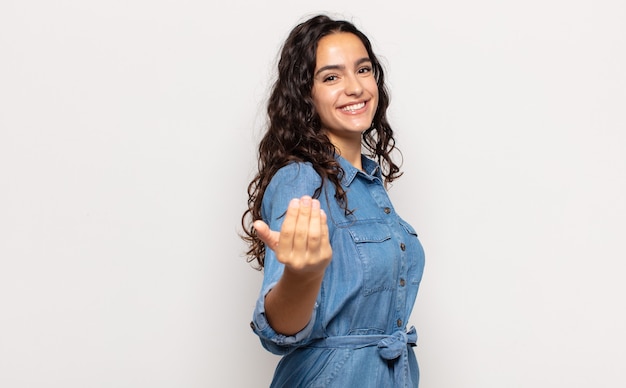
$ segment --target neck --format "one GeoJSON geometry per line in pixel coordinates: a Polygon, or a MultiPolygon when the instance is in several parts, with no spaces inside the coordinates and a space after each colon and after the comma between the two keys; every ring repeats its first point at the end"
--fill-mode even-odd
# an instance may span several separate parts
{"type": "Polygon", "coordinates": [[[360,153],[356,156],[350,156],[342,155],[349,163],[357,169],[359,170],[363,170],[362,162],[361,158],[361,154],[360,153]]]}
{"type": "Polygon", "coordinates": [[[362,170],[361,148],[360,143],[358,148],[352,148],[348,149],[344,148],[338,148],[339,154],[357,169],[362,170]]]}
{"type": "Polygon", "coordinates": [[[361,149],[362,146],[360,136],[357,138],[346,141],[348,139],[331,138],[331,141],[335,146],[339,154],[357,169],[362,170],[361,149]]]}

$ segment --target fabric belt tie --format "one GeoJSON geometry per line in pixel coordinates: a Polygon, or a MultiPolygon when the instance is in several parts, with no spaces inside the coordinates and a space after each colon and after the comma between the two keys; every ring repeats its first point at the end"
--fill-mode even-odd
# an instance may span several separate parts
{"type": "Polygon", "coordinates": [[[333,336],[318,340],[306,345],[307,347],[324,348],[350,348],[357,349],[374,346],[378,347],[380,356],[387,360],[393,360],[399,357],[406,348],[406,345],[415,346],[417,341],[417,335],[415,327],[412,326],[407,332],[399,330],[389,335],[380,335],[376,334],[370,335],[359,335],[333,336]]]}
{"type": "Polygon", "coordinates": [[[417,333],[415,327],[412,326],[408,331],[396,331],[389,335],[361,335],[333,336],[318,340],[306,345],[307,347],[326,348],[346,348],[359,349],[369,347],[377,346],[379,355],[382,359],[399,363],[394,369],[396,387],[408,387],[408,355],[407,346],[415,346],[417,342],[417,333]]]}
{"type": "Polygon", "coordinates": [[[415,346],[417,341],[417,335],[415,327],[411,327],[408,332],[400,331],[393,332],[395,333],[382,339],[377,344],[380,356],[387,360],[394,360],[402,355],[406,350],[407,345],[415,346]]]}

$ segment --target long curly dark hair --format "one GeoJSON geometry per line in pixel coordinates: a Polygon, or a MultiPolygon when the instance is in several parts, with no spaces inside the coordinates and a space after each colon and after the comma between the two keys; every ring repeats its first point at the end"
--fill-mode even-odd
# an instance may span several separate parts
{"type": "MultiPolygon", "coordinates": [[[[363,145],[366,153],[380,164],[386,185],[403,174],[389,155],[396,148],[392,128],[388,122],[386,114],[390,99],[384,80],[384,69],[373,51],[369,39],[350,22],[343,20],[334,20],[325,15],[317,15],[297,25],[288,36],[282,48],[278,66],[278,75],[271,92],[267,107],[268,121],[267,130],[259,145],[258,172],[248,187],[248,208],[242,216],[243,240],[250,246],[246,254],[248,263],[256,261],[258,270],[263,269],[265,256],[265,245],[255,234],[252,222],[261,218],[261,207],[263,195],[273,176],[280,168],[291,162],[310,162],[324,182],[328,181],[335,186],[336,193],[335,198],[345,211],[349,213],[346,194],[340,183],[343,172],[335,158],[336,149],[321,129],[321,123],[311,95],[318,42],[326,35],[343,32],[355,34],[362,42],[371,60],[379,94],[378,107],[371,127],[362,133],[363,145]]],[[[321,185],[312,196],[318,198],[322,189],[321,185]]]]}

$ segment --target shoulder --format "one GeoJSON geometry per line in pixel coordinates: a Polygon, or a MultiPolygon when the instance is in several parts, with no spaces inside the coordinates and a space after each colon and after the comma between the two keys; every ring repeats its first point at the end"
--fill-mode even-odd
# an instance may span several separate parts
{"type": "Polygon", "coordinates": [[[286,199],[299,198],[304,195],[312,195],[321,185],[322,179],[310,163],[304,162],[292,162],[279,169],[272,178],[264,194],[264,200],[275,201],[281,202],[286,199]]]}
{"type": "Polygon", "coordinates": [[[296,186],[309,185],[319,187],[321,183],[321,178],[310,162],[292,162],[279,169],[272,178],[268,188],[287,185],[288,186],[296,186]]]}
{"type": "MultiPolygon", "coordinates": [[[[321,185],[321,179],[310,163],[293,162],[287,165],[278,170],[272,178],[263,195],[262,208],[262,212],[263,218],[271,222],[278,221],[287,208],[290,200],[294,198],[300,198],[305,195],[313,196],[316,191],[321,185]]],[[[278,226],[274,224],[269,224],[276,229],[278,226]]]]}

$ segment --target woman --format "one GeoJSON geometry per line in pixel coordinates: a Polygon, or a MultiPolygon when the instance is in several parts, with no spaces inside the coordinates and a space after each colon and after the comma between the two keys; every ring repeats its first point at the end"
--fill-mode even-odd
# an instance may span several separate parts
{"type": "Polygon", "coordinates": [[[418,366],[412,349],[417,339],[414,327],[407,330],[406,323],[411,313],[423,272],[424,254],[415,230],[395,213],[386,191],[386,185],[402,175],[390,155],[395,148],[393,133],[386,116],[389,100],[382,67],[373,52],[368,38],[351,23],[319,15],[303,22],[292,30],[282,48],[277,77],[268,104],[269,127],[259,146],[259,172],[249,186],[249,207],[243,216],[244,238],[249,244],[248,258],[263,268],[264,278],[251,326],[267,350],[283,356],[275,371],[271,387],[417,387],[419,376],[418,366]]]}

